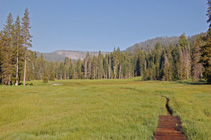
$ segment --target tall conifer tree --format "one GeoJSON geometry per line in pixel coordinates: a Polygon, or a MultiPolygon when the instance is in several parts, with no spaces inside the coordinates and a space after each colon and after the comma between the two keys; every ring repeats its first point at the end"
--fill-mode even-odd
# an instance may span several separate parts
{"type": "Polygon", "coordinates": [[[3,56],[3,34],[0,30],[0,84],[2,84],[2,70],[3,56]]]}
{"type": "Polygon", "coordinates": [[[31,36],[29,30],[31,27],[29,26],[30,22],[29,19],[29,15],[28,8],[25,9],[24,17],[22,19],[22,31],[24,47],[25,51],[24,56],[24,71],[23,84],[25,87],[26,76],[27,66],[26,62],[27,64],[27,58],[28,48],[32,46],[31,43],[31,39],[29,39],[33,36],[31,36]]]}
{"type": "Polygon", "coordinates": [[[19,79],[18,81],[19,75],[18,77],[19,71],[19,51],[22,46],[21,32],[21,28],[19,16],[17,16],[17,18],[15,22],[14,29],[14,35],[13,40],[14,38],[14,45],[15,51],[16,55],[15,53],[16,59],[16,69],[15,80],[15,84],[17,87],[18,83],[19,79]]]}
{"type": "Polygon", "coordinates": [[[199,62],[201,58],[200,52],[200,48],[201,42],[200,40],[202,40],[200,36],[199,36],[195,39],[194,40],[193,50],[192,61],[192,76],[194,81],[198,82],[202,76],[202,72],[203,68],[201,63],[199,62]]]}
{"type": "Polygon", "coordinates": [[[10,12],[7,18],[7,21],[3,31],[3,55],[4,57],[2,65],[2,78],[3,82],[7,85],[10,85],[11,84],[12,72],[12,38],[13,24],[13,20],[12,15],[10,12]]]}
{"type": "Polygon", "coordinates": [[[205,45],[201,47],[201,61],[205,69],[204,75],[207,80],[208,83],[211,83],[211,0],[208,0],[208,11],[207,15],[208,17],[208,21],[206,22],[210,23],[207,35],[207,40],[205,45]]]}

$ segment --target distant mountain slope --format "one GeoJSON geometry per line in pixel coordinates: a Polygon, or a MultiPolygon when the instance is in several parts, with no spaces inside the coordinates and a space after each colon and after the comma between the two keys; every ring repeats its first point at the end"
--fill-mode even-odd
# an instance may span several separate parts
{"type": "MultiPolygon", "coordinates": [[[[127,48],[125,51],[130,52],[135,52],[137,46],[141,48],[141,50],[145,50],[148,51],[152,50],[155,46],[157,42],[161,42],[159,43],[164,46],[169,46],[170,44],[175,45],[177,45],[179,38],[180,37],[175,36],[173,37],[158,37],[144,41],[144,42],[137,43],[133,45],[132,46],[127,48]]],[[[62,62],[64,61],[65,57],[71,58],[74,61],[78,60],[78,58],[84,59],[87,53],[87,51],[77,51],[61,50],[57,50],[57,51],[49,53],[42,53],[43,56],[45,60],[47,60],[53,62],[53,61],[62,62]]],[[[198,36],[200,34],[195,35],[187,38],[191,42],[193,42],[194,38],[198,36]]],[[[100,52],[89,52],[89,55],[92,56],[98,56],[98,53],[100,52]]],[[[104,55],[108,53],[109,52],[102,52],[100,53],[104,55]]],[[[37,52],[37,55],[38,57],[42,54],[39,52],[37,52]]],[[[201,35],[206,35],[206,33],[201,33],[201,35]]]]}
{"type": "Polygon", "coordinates": [[[137,46],[141,48],[141,50],[146,50],[148,51],[153,49],[157,42],[160,42],[161,45],[168,46],[170,44],[176,45],[179,39],[180,38],[175,36],[173,37],[158,37],[144,41],[144,42],[137,43],[126,49],[125,51],[132,52],[134,52],[135,51],[137,46]]]}
{"type": "MultiPolygon", "coordinates": [[[[141,50],[144,50],[149,51],[153,49],[155,47],[156,43],[160,42],[161,45],[165,46],[169,46],[171,44],[173,45],[177,45],[179,40],[179,36],[174,36],[172,37],[158,37],[151,39],[138,43],[135,44],[127,48],[125,51],[130,52],[135,52],[136,48],[139,47],[140,47],[141,50]]],[[[199,35],[205,36],[207,34],[203,32],[202,33],[187,37],[189,41],[189,42],[193,42],[194,41],[194,37],[195,38],[199,35]]]]}
{"type": "MultiPolygon", "coordinates": [[[[70,59],[74,61],[78,60],[78,58],[84,59],[87,53],[87,51],[75,51],[61,50],[57,50],[57,51],[49,53],[44,53],[36,52],[38,57],[42,55],[41,54],[43,55],[44,59],[52,62],[63,62],[65,58],[65,57],[72,58],[70,59]]],[[[89,52],[89,55],[92,56],[98,56],[99,52],[89,52]]],[[[105,55],[108,53],[106,52],[101,52],[101,54],[105,55]]]]}

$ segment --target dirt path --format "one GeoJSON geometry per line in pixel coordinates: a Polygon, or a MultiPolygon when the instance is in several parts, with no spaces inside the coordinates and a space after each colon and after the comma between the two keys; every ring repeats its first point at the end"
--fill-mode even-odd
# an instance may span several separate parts
{"type": "Polygon", "coordinates": [[[153,140],[187,140],[186,136],[183,134],[182,129],[182,125],[180,120],[178,116],[172,116],[172,113],[170,109],[168,104],[169,100],[170,99],[166,98],[166,103],[167,115],[160,115],[159,117],[158,126],[154,135],[153,140]]]}

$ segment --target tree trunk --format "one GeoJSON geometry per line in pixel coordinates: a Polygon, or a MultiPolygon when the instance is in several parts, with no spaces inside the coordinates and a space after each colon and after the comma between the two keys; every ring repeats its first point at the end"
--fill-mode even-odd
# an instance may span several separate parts
{"type": "Polygon", "coordinates": [[[11,81],[11,74],[9,74],[8,85],[10,85],[11,81]]]}
{"type": "Polygon", "coordinates": [[[108,69],[108,79],[112,78],[111,77],[110,74],[111,76],[111,71],[110,73],[111,67],[111,60],[109,55],[109,62],[108,66],[109,64],[108,69]]]}
{"type": "Polygon", "coordinates": [[[108,67],[108,77],[106,78],[110,79],[110,64],[108,67]]]}
{"type": "Polygon", "coordinates": [[[94,69],[94,80],[95,78],[95,67],[94,69]]]}
{"type": "Polygon", "coordinates": [[[121,64],[120,66],[119,75],[119,79],[121,79],[121,64]]]}
{"type": "Polygon", "coordinates": [[[18,47],[19,36],[18,34],[17,41],[17,52],[16,65],[16,81],[15,85],[18,86],[18,59],[19,61],[18,54],[19,56],[18,47]]]}
{"type": "Polygon", "coordinates": [[[25,45],[25,52],[24,65],[24,75],[23,82],[23,86],[25,86],[26,74],[26,57],[27,49],[25,45]]]}
{"type": "Polygon", "coordinates": [[[85,58],[84,73],[84,76],[86,80],[87,78],[87,58],[85,58]]]}
{"type": "Polygon", "coordinates": [[[116,79],[116,64],[114,67],[114,79],[116,79]]]}
{"type": "Polygon", "coordinates": [[[18,86],[18,53],[17,51],[17,55],[16,62],[17,60],[16,69],[16,81],[15,85],[18,86]]]}

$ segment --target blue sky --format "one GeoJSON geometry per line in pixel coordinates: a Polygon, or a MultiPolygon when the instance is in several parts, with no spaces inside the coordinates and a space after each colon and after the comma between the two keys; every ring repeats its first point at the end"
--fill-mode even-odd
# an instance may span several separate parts
{"type": "Polygon", "coordinates": [[[0,30],[2,30],[9,12],[11,12],[15,21],[17,15],[23,17],[25,8],[28,7],[29,9],[31,24],[32,43],[33,45],[32,50],[43,52],[51,52],[57,50],[69,50],[92,51],[113,51],[114,47],[118,47],[122,50],[136,43],[160,36],[178,36],[184,33],[188,36],[194,35],[202,32],[206,32],[208,28],[206,13],[207,9],[207,0],[0,0],[0,30]]]}

